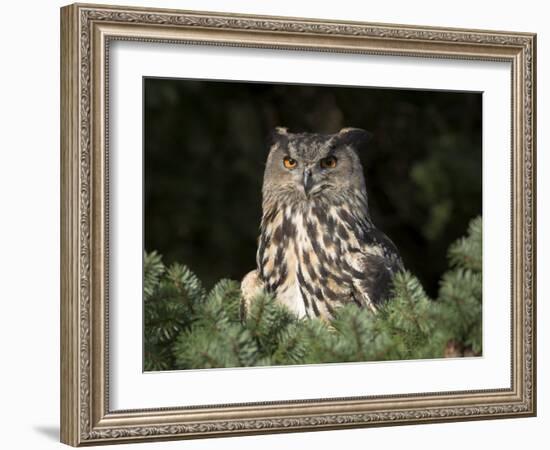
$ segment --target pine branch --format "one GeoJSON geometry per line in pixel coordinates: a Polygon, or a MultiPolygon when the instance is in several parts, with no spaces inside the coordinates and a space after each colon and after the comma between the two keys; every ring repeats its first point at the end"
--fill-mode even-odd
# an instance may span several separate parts
{"type": "Polygon", "coordinates": [[[244,324],[245,327],[255,339],[262,356],[271,356],[277,347],[280,333],[284,332],[287,326],[294,322],[296,319],[284,306],[278,303],[272,295],[264,294],[260,294],[253,300],[246,320],[244,324]]]}
{"type": "Polygon", "coordinates": [[[185,266],[174,264],[168,268],[163,265],[161,257],[155,252],[144,255],[145,343],[144,370],[155,370],[324,363],[335,362],[397,360],[481,354],[482,258],[482,226],[481,217],[471,221],[467,236],[460,239],[451,246],[448,253],[450,270],[442,276],[438,298],[434,300],[428,298],[418,279],[406,271],[395,276],[392,298],[374,314],[369,310],[350,305],[338,309],[334,319],[329,323],[316,319],[298,319],[270,295],[263,293],[253,300],[246,320],[242,322],[239,316],[241,297],[239,283],[229,280],[222,280],[207,294],[197,277],[185,266]]]}
{"type": "Polygon", "coordinates": [[[480,274],[482,270],[482,221],[481,217],[477,217],[470,222],[467,237],[461,238],[450,246],[448,253],[450,263],[452,267],[461,267],[465,269],[469,269],[480,274]]]}
{"type": "Polygon", "coordinates": [[[165,270],[165,266],[162,262],[162,258],[155,250],[151,253],[144,252],[144,257],[143,261],[144,267],[144,276],[143,280],[144,284],[144,301],[147,302],[153,295],[159,283],[160,278],[163,274],[165,270]]]}

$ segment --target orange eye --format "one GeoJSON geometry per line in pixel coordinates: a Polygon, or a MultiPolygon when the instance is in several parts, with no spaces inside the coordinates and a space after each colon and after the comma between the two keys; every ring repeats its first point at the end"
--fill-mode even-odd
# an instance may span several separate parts
{"type": "Polygon", "coordinates": [[[333,156],[329,156],[320,160],[320,164],[323,169],[330,169],[335,168],[337,164],[337,158],[333,156]]]}
{"type": "Polygon", "coordinates": [[[288,169],[294,169],[297,165],[297,161],[288,156],[285,156],[283,160],[284,167],[288,169]]]}

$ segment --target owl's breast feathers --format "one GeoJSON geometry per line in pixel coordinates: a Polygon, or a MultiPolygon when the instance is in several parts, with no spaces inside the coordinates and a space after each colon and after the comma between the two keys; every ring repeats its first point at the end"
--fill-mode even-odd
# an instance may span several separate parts
{"type": "Polygon", "coordinates": [[[320,200],[287,206],[274,203],[269,208],[264,208],[257,257],[258,270],[254,275],[257,285],[274,294],[276,298],[299,316],[330,318],[338,306],[353,302],[362,307],[367,307],[375,311],[377,305],[383,302],[388,296],[393,273],[403,268],[396,246],[383,233],[376,229],[366,214],[366,201],[361,197],[348,199],[344,202],[329,205],[320,200]]]}

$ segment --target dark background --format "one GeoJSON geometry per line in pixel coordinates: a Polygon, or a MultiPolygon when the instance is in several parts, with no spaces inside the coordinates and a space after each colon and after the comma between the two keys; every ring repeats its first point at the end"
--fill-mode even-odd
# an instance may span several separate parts
{"type": "Polygon", "coordinates": [[[401,252],[406,268],[417,275],[430,295],[436,296],[439,279],[447,266],[446,253],[449,244],[466,232],[468,221],[481,213],[482,203],[481,163],[482,95],[475,93],[383,89],[144,78],[144,163],[145,183],[144,200],[145,250],[159,250],[166,263],[177,261],[187,265],[209,287],[221,278],[240,279],[255,266],[256,243],[261,215],[261,188],[269,134],[275,126],[287,126],[290,131],[335,132],[344,127],[357,127],[371,131],[375,136],[360,156],[363,164],[372,217],[376,225],[390,236],[401,252]]]}

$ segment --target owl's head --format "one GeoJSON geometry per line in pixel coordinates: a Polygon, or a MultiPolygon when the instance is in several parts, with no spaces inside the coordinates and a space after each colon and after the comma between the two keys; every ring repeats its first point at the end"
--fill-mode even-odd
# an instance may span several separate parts
{"type": "Polygon", "coordinates": [[[320,197],[340,196],[353,193],[365,194],[365,185],[363,171],[357,151],[370,137],[370,132],[355,128],[344,128],[340,132],[332,134],[304,133],[289,133],[286,128],[276,128],[273,134],[272,142],[266,165],[263,188],[264,198],[284,198],[295,201],[308,200],[320,197]]]}

